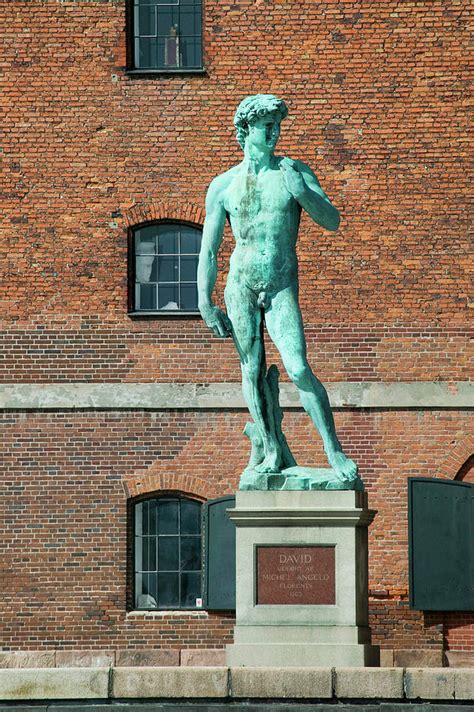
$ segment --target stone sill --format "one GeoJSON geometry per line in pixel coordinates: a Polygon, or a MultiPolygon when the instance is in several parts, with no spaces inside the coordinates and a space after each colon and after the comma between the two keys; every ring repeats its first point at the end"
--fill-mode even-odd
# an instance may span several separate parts
{"type": "Polygon", "coordinates": [[[160,68],[138,69],[129,69],[125,71],[125,75],[139,78],[143,76],[148,78],[164,76],[168,77],[176,75],[181,76],[185,75],[198,76],[207,76],[208,74],[206,69],[201,67],[202,68],[180,68],[170,69],[160,68]]]}
{"type": "Polygon", "coordinates": [[[151,319],[165,319],[187,317],[193,317],[203,319],[198,311],[183,311],[167,310],[163,312],[159,311],[131,311],[126,314],[132,319],[138,319],[142,318],[151,319]]]}
{"type": "Polygon", "coordinates": [[[342,700],[359,701],[365,700],[418,701],[466,701],[474,699],[474,669],[372,668],[257,668],[215,666],[211,667],[161,667],[4,669],[0,671],[0,699],[5,701],[38,700],[84,700],[203,699],[289,700],[304,699],[338,702],[342,700]]]}
{"type": "Polygon", "coordinates": [[[147,618],[168,618],[172,617],[179,618],[196,618],[207,619],[209,615],[206,610],[185,609],[177,610],[157,610],[152,609],[148,610],[140,610],[128,611],[126,614],[126,619],[147,618]]]}

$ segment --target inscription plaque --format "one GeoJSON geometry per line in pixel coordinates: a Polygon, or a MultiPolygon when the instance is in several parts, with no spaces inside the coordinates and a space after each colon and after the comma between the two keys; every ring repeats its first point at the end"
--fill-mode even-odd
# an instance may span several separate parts
{"type": "Polygon", "coordinates": [[[292,547],[270,546],[258,546],[257,551],[257,604],[292,605],[328,605],[335,604],[335,546],[296,546],[292,547]]]}

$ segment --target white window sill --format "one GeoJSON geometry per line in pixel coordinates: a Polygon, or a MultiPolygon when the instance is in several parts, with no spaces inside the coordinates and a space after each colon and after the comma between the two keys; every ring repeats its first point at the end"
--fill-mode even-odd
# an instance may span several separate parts
{"type": "Polygon", "coordinates": [[[192,316],[201,319],[200,311],[183,311],[165,310],[160,311],[132,311],[128,312],[128,316],[132,318],[142,317],[165,318],[178,318],[183,316],[187,317],[192,316]]]}
{"type": "Polygon", "coordinates": [[[183,609],[181,610],[140,610],[128,611],[126,614],[126,618],[165,618],[180,617],[199,618],[203,619],[208,618],[208,612],[205,610],[199,610],[183,609]]]}

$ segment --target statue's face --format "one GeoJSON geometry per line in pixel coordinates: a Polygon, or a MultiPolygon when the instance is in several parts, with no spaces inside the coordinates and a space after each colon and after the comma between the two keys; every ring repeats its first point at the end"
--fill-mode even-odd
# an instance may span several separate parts
{"type": "Polygon", "coordinates": [[[246,139],[246,145],[251,145],[261,150],[271,152],[273,151],[279,139],[280,131],[281,116],[279,112],[273,112],[253,121],[249,126],[249,130],[246,139]]]}

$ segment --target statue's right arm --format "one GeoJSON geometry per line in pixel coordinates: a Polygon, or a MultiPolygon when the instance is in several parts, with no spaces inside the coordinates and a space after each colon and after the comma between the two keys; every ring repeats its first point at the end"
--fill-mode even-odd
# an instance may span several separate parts
{"type": "Polygon", "coordinates": [[[211,182],[206,197],[206,217],[204,223],[201,247],[199,258],[197,277],[198,295],[198,304],[201,315],[208,327],[212,329],[217,336],[226,337],[231,335],[232,327],[227,315],[212,303],[212,295],[217,277],[217,254],[222,242],[226,216],[224,204],[222,177],[219,176],[211,182]]]}

